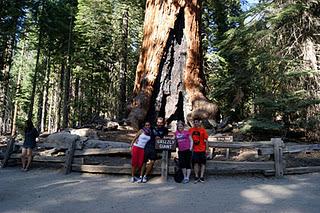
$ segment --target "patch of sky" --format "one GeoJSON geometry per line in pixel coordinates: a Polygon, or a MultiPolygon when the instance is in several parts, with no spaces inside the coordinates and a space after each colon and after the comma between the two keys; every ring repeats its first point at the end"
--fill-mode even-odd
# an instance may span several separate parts
{"type": "Polygon", "coordinates": [[[241,0],[241,5],[243,10],[246,11],[250,9],[252,7],[259,3],[260,0],[241,0]]]}

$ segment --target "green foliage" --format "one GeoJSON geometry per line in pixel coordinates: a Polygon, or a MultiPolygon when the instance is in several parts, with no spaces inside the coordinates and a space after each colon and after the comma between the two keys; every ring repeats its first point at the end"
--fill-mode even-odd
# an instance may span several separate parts
{"type": "MultiPolygon", "coordinates": [[[[36,63],[36,57],[38,49],[40,54],[38,66],[36,106],[41,105],[41,96],[48,85],[49,98],[55,98],[46,110],[52,110],[51,115],[54,122],[59,122],[64,78],[63,74],[70,64],[71,72],[70,102],[72,123],[87,123],[96,115],[117,119],[118,113],[120,81],[119,76],[124,51],[127,55],[127,96],[130,97],[133,87],[142,36],[142,26],[146,0],[77,0],[40,0],[22,1],[2,1],[0,16],[0,68],[9,62],[2,59],[9,40],[13,35],[17,42],[10,72],[9,98],[11,107],[16,100],[20,106],[18,124],[22,124],[27,115],[36,63]],[[129,14],[128,45],[124,50],[123,17],[126,10],[129,14]],[[19,71],[21,75],[21,87],[17,90],[17,79],[19,71]],[[49,85],[45,80],[49,70],[51,72],[49,85]]],[[[263,1],[247,11],[243,11],[241,5],[246,1],[240,0],[214,1],[204,0],[203,5],[202,24],[203,66],[207,81],[208,97],[217,102],[224,116],[231,116],[235,121],[246,120],[241,130],[246,133],[268,131],[280,133],[292,127],[302,127],[311,131],[319,127],[319,97],[316,93],[319,89],[318,81],[319,77],[318,71],[306,66],[302,56],[305,42],[309,39],[316,44],[319,44],[319,9],[319,1],[263,1]]],[[[40,107],[35,107],[35,115],[40,107]]],[[[1,70],[0,77],[4,74],[1,70]]]]}
{"type": "Polygon", "coordinates": [[[270,120],[262,117],[263,118],[251,118],[245,121],[243,125],[240,128],[240,132],[244,134],[250,133],[269,134],[281,134],[281,133],[283,130],[283,125],[270,120]]]}
{"type": "MultiPolygon", "coordinates": [[[[319,104],[319,96],[313,96],[304,83],[313,78],[317,78],[317,72],[305,66],[301,56],[302,43],[313,36],[310,32],[314,31],[314,21],[318,19],[313,15],[316,2],[295,1],[291,3],[279,4],[275,1],[269,1],[259,4],[254,8],[238,16],[238,26],[230,27],[224,34],[222,40],[216,40],[216,51],[206,57],[209,67],[208,83],[211,88],[209,96],[218,102],[225,116],[233,114],[233,119],[248,119],[242,131],[274,130],[296,126],[310,126],[308,119],[300,119],[307,116],[309,108],[319,104]],[[306,19],[311,20],[308,24],[303,23],[306,19]],[[277,122],[276,119],[280,119],[281,125],[277,122]]],[[[215,20],[216,25],[225,25],[225,20],[221,23],[215,20]]]]}
{"type": "Polygon", "coordinates": [[[122,32],[123,34],[122,17],[124,12],[128,9],[129,15],[129,29],[127,55],[128,53],[128,74],[127,72],[128,91],[132,91],[134,79],[134,75],[139,51],[139,47],[142,35],[142,26],[143,8],[139,2],[123,1],[95,1],[81,0],[78,6],[79,10],[76,19],[75,31],[76,37],[76,52],[74,61],[75,73],[83,83],[84,98],[80,104],[83,106],[87,116],[84,120],[89,120],[95,115],[103,114],[108,117],[112,118],[117,116],[119,85],[119,75],[121,56],[121,51],[123,43],[122,32]],[[99,100],[92,94],[99,94],[99,100]]]}

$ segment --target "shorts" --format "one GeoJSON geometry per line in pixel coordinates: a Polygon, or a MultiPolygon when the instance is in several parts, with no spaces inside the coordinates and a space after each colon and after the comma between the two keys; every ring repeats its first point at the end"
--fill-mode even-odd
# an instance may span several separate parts
{"type": "Polygon", "coordinates": [[[149,149],[145,149],[144,152],[144,162],[147,162],[149,160],[153,160],[153,161],[157,159],[157,154],[155,150],[156,149],[147,148],[149,149]]]}
{"type": "Polygon", "coordinates": [[[189,150],[185,150],[183,151],[178,151],[179,163],[180,168],[192,169],[191,168],[191,158],[192,152],[189,150]]]}
{"type": "Polygon", "coordinates": [[[131,162],[132,166],[140,168],[143,166],[144,160],[144,149],[136,146],[133,146],[132,149],[132,157],[131,162]]]}
{"type": "Polygon", "coordinates": [[[206,165],[206,152],[193,152],[192,156],[192,160],[193,164],[201,164],[206,165]]]}
{"type": "Polygon", "coordinates": [[[34,149],[36,146],[36,142],[29,141],[25,141],[22,146],[23,148],[28,149],[34,149]]]}

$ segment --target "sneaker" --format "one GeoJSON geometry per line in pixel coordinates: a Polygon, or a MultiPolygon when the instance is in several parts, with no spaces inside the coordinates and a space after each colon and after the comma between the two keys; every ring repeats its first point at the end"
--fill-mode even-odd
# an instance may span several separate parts
{"type": "Polygon", "coordinates": [[[194,182],[195,184],[199,182],[200,182],[200,178],[196,177],[194,182]]]}
{"type": "Polygon", "coordinates": [[[148,180],[149,179],[145,176],[144,175],[141,182],[144,183],[146,183],[148,180]]]}
{"type": "Polygon", "coordinates": [[[138,178],[136,178],[136,182],[138,183],[142,183],[142,177],[141,176],[138,178]]]}
{"type": "Polygon", "coordinates": [[[187,178],[186,177],[183,181],[183,184],[185,184],[189,183],[189,179],[187,178]]]}
{"type": "Polygon", "coordinates": [[[202,177],[199,179],[201,183],[204,183],[205,182],[204,177],[202,177]]]}
{"type": "Polygon", "coordinates": [[[136,182],[136,177],[131,177],[130,180],[131,184],[132,183],[136,182]]]}

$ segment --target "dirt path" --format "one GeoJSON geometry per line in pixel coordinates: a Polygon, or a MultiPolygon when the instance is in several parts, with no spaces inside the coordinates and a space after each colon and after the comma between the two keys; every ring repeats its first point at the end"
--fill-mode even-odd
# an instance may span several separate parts
{"type": "Polygon", "coordinates": [[[286,176],[282,179],[268,178],[261,176],[210,176],[205,184],[176,184],[171,178],[167,184],[160,183],[158,178],[154,178],[148,184],[132,184],[128,182],[129,176],[94,175],[75,173],[66,176],[57,170],[36,168],[26,173],[19,171],[17,167],[0,169],[0,213],[23,212],[70,212],[133,212],[160,212],[165,213],[188,212],[220,212],[263,212],[318,213],[320,209],[320,173],[291,176],[286,176]]]}

